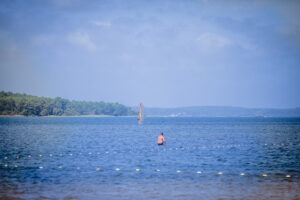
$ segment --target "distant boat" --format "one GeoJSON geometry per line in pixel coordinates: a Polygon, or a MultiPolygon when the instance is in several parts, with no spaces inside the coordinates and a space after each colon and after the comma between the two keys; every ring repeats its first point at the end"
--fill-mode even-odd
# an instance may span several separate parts
{"type": "Polygon", "coordinates": [[[139,124],[142,124],[144,119],[144,107],[142,103],[140,103],[139,107],[139,111],[138,120],[139,124]]]}

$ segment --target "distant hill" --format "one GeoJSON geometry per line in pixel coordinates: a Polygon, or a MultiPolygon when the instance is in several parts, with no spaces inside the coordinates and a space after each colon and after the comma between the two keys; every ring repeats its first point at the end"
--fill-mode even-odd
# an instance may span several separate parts
{"type": "MultiPolygon", "coordinates": [[[[177,117],[175,116],[184,117],[240,117],[300,117],[300,108],[287,109],[253,108],[234,107],[218,106],[195,106],[193,107],[189,107],[167,108],[149,108],[145,107],[145,111],[146,115],[151,116],[170,116],[177,117]]],[[[138,108],[134,107],[133,110],[137,111],[138,108]]]]}
{"type": "Polygon", "coordinates": [[[130,108],[125,106],[118,103],[93,102],[81,101],[72,101],[58,97],[54,98],[39,97],[30,95],[2,91],[0,94],[0,115],[13,115],[36,116],[47,116],[51,115],[58,116],[86,115],[103,115],[124,116],[137,114],[137,112],[132,111],[130,108]]]}

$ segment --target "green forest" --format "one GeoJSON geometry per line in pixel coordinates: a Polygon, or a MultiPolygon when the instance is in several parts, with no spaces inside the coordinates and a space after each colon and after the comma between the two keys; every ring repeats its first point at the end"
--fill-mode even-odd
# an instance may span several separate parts
{"type": "Polygon", "coordinates": [[[122,116],[133,115],[137,114],[128,107],[118,103],[93,102],[87,101],[72,101],[60,97],[52,98],[40,97],[24,94],[0,91],[0,115],[13,115],[36,116],[48,116],[52,115],[57,116],[63,116],[86,115],[103,115],[122,116]]]}

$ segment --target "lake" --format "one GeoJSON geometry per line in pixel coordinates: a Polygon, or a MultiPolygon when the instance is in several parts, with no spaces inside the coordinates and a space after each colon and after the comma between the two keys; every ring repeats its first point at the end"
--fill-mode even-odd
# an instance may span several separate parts
{"type": "Polygon", "coordinates": [[[27,117],[9,118],[1,117],[0,125],[0,199],[300,199],[300,118],[194,118],[147,117],[142,125],[138,124],[137,119],[132,117],[27,117]],[[163,131],[168,145],[160,146],[156,144],[157,136],[163,131]]]}

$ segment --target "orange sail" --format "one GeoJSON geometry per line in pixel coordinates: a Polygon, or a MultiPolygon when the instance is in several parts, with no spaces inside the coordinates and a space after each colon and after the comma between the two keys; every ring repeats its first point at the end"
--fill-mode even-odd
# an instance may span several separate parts
{"type": "Polygon", "coordinates": [[[144,111],[143,106],[140,102],[139,111],[138,120],[139,124],[142,124],[144,119],[144,111]]]}

